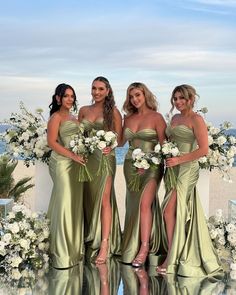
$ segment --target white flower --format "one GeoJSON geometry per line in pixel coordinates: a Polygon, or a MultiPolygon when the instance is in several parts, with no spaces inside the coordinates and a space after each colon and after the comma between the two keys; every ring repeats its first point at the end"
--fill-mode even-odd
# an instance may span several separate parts
{"type": "Polygon", "coordinates": [[[225,136],[221,135],[223,136],[219,136],[216,141],[218,145],[222,146],[222,145],[226,143],[226,141],[227,141],[225,136]]]}
{"type": "Polygon", "coordinates": [[[10,263],[13,268],[16,267],[18,267],[21,262],[22,262],[22,258],[19,256],[14,256],[10,259],[11,263],[10,263]]]}
{"type": "Polygon", "coordinates": [[[107,142],[111,141],[116,138],[116,134],[113,133],[115,132],[109,131],[105,133],[104,137],[107,142]]]}
{"type": "Polygon", "coordinates": [[[106,146],[106,142],[104,141],[100,141],[98,144],[98,148],[101,150],[103,150],[106,146]]]}
{"type": "Polygon", "coordinates": [[[25,249],[28,250],[30,245],[29,246],[29,241],[25,239],[20,239],[19,242],[20,246],[25,249]]]}
{"type": "Polygon", "coordinates": [[[101,137],[105,135],[105,131],[104,130],[100,130],[96,132],[96,135],[99,137],[101,137]]]}
{"type": "Polygon", "coordinates": [[[21,277],[22,276],[19,270],[17,269],[13,269],[11,275],[12,279],[15,280],[19,280],[21,277]]]}
{"type": "Polygon", "coordinates": [[[230,277],[232,280],[236,280],[236,270],[232,270],[231,272],[230,270],[230,277]]]}
{"type": "Polygon", "coordinates": [[[19,230],[19,226],[17,222],[15,222],[13,223],[8,225],[8,229],[13,233],[14,233],[14,234],[19,232],[20,228],[19,230]]]}
{"type": "Polygon", "coordinates": [[[236,263],[231,263],[230,265],[230,269],[236,271],[236,263]]]}
{"type": "Polygon", "coordinates": [[[161,162],[159,158],[155,157],[151,157],[151,161],[156,165],[160,164],[160,162],[161,162]]]}
{"type": "Polygon", "coordinates": [[[12,238],[12,234],[11,233],[7,233],[3,235],[2,239],[6,244],[10,244],[8,243],[10,242],[12,238]]]}
{"type": "Polygon", "coordinates": [[[159,144],[155,145],[154,150],[155,153],[159,153],[161,150],[161,145],[158,143],[159,144]]]}

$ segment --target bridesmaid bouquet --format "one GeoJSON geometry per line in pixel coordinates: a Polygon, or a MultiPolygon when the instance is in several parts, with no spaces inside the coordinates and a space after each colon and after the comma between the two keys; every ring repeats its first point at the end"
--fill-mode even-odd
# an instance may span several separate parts
{"type": "MultiPolygon", "coordinates": [[[[96,147],[96,138],[92,137],[86,137],[84,134],[84,129],[82,124],[80,124],[80,128],[79,133],[73,136],[72,135],[72,140],[70,142],[70,148],[74,153],[78,155],[83,156],[84,159],[87,160],[88,156],[93,153],[96,147]]],[[[86,166],[87,165],[79,165],[78,177],[78,181],[80,182],[91,181],[92,177],[89,172],[86,166]]]]}
{"type": "MultiPolygon", "coordinates": [[[[160,164],[162,159],[161,156],[161,146],[159,143],[154,147],[154,151],[145,153],[139,148],[134,149],[132,153],[132,155],[133,165],[136,170],[142,169],[146,170],[150,168],[155,170],[159,164],[160,164]]],[[[131,191],[135,191],[138,192],[140,187],[140,175],[138,171],[135,171],[135,172],[132,179],[129,183],[128,186],[131,191]]]]}
{"type": "MultiPolygon", "coordinates": [[[[180,155],[180,152],[178,148],[176,143],[171,141],[167,141],[165,140],[162,145],[161,151],[162,153],[162,157],[165,159],[172,157],[175,157],[180,155]]],[[[166,190],[168,191],[176,187],[176,177],[172,167],[168,167],[166,170],[165,177],[165,182],[166,190]]]]}
{"type": "MultiPolygon", "coordinates": [[[[109,147],[112,149],[114,149],[118,144],[117,139],[117,135],[112,131],[97,130],[95,135],[96,147],[97,148],[102,151],[103,151],[104,148],[109,147]]],[[[111,173],[112,173],[112,169],[110,165],[109,159],[106,154],[105,156],[102,152],[102,156],[97,174],[97,175],[101,175],[104,173],[108,174],[111,173]]]]}

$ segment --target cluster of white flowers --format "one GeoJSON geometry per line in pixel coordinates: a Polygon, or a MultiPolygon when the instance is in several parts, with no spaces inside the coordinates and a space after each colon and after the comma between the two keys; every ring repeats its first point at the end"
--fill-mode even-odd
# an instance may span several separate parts
{"type": "Polygon", "coordinates": [[[154,151],[152,152],[148,152],[146,153],[141,150],[143,149],[138,148],[134,149],[132,153],[133,164],[135,168],[147,170],[148,169],[151,167],[155,167],[154,168],[161,163],[161,146],[159,143],[154,147],[154,151]]]}
{"type": "Polygon", "coordinates": [[[97,138],[96,136],[90,137],[85,136],[84,125],[82,124],[80,124],[80,128],[78,134],[72,136],[72,140],[70,142],[70,148],[75,154],[84,156],[86,158],[91,154],[93,153],[97,145],[97,138]]]}
{"type": "Polygon", "coordinates": [[[112,149],[114,149],[118,144],[117,139],[117,135],[112,131],[97,130],[95,134],[94,140],[96,143],[96,147],[101,150],[102,150],[107,147],[109,147],[112,149]]]}
{"type": "Polygon", "coordinates": [[[176,143],[174,142],[165,140],[162,145],[161,152],[162,150],[162,155],[164,159],[172,157],[176,157],[180,155],[180,151],[179,150],[176,143]]]}
{"type": "Polygon", "coordinates": [[[210,217],[207,222],[210,235],[211,238],[220,258],[228,258],[232,259],[233,263],[236,263],[236,224],[232,221],[226,221],[224,217],[221,209],[218,209],[215,215],[210,217]]]}
{"type": "MultiPolygon", "coordinates": [[[[236,138],[234,135],[230,135],[228,131],[233,125],[229,122],[225,122],[218,127],[214,127],[211,122],[206,122],[208,133],[209,150],[208,155],[203,157],[199,159],[199,164],[201,169],[207,169],[211,170],[217,168],[222,174],[224,180],[231,181],[229,173],[231,168],[233,167],[234,159],[236,152],[236,138]]],[[[197,111],[204,114],[208,112],[207,108],[203,108],[197,111]]]]}
{"type": "Polygon", "coordinates": [[[46,122],[43,117],[41,109],[36,110],[36,114],[33,114],[27,110],[22,102],[20,104],[20,113],[15,113],[11,114],[11,118],[3,122],[11,126],[5,132],[1,134],[1,139],[5,141],[7,149],[7,153],[14,157],[21,157],[24,159],[24,163],[28,166],[32,163],[34,164],[35,160],[39,160],[43,162],[47,163],[50,155],[51,151],[47,144],[46,126],[46,122]]]}
{"type": "Polygon", "coordinates": [[[48,262],[49,258],[48,254],[49,250],[49,221],[44,214],[35,212],[33,212],[24,205],[23,204],[15,203],[11,212],[8,213],[5,219],[0,219],[0,255],[1,259],[0,264],[0,268],[4,269],[5,273],[2,274],[2,277],[7,277],[13,280],[18,280],[26,275],[24,271],[30,270],[34,271],[40,269],[44,270],[48,268],[48,262]]]}

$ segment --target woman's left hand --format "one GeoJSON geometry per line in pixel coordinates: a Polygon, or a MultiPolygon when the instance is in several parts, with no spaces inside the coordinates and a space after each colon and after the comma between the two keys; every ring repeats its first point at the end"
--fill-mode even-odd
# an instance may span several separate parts
{"type": "Polygon", "coordinates": [[[180,157],[169,157],[171,158],[167,158],[165,161],[166,168],[167,167],[172,167],[176,166],[180,164],[180,157]]]}
{"type": "Polygon", "coordinates": [[[104,155],[108,155],[112,150],[112,148],[110,147],[105,147],[102,151],[102,152],[104,155]]]}

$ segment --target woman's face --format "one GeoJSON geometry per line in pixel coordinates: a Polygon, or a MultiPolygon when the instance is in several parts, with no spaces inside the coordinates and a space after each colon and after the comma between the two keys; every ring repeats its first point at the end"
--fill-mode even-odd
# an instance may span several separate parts
{"type": "Polygon", "coordinates": [[[132,88],[134,89],[130,90],[129,94],[129,98],[130,102],[134,107],[138,109],[144,105],[145,105],[146,101],[144,94],[139,88],[132,88]]]}
{"type": "Polygon", "coordinates": [[[174,94],[173,98],[173,102],[176,109],[181,112],[187,110],[189,110],[190,102],[190,100],[186,100],[182,94],[181,92],[177,91],[174,94]]]}
{"type": "Polygon", "coordinates": [[[74,93],[70,88],[67,88],[63,97],[62,96],[61,107],[62,107],[69,110],[73,107],[74,102],[75,98],[74,93]]]}
{"type": "Polygon", "coordinates": [[[100,81],[94,81],[92,85],[91,94],[95,102],[100,102],[104,101],[106,97],[109,93],[109,88],[108,90],[104,82],[100,81]]]}

